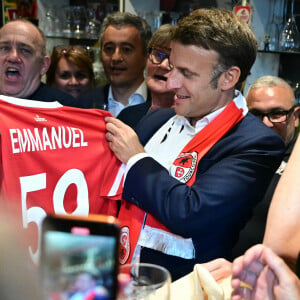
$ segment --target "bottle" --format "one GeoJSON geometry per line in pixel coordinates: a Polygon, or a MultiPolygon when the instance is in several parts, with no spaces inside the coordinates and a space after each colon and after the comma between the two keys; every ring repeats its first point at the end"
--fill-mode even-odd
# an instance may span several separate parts
{"type": "Polygon", "coordinates": [[[54,36],[54,28],[55,24],[54,23],[54,19],[53,8],[50,8],[46,10],[45,26],[44,31],[46,36],[50,36],[48,37],[54,36]]]}

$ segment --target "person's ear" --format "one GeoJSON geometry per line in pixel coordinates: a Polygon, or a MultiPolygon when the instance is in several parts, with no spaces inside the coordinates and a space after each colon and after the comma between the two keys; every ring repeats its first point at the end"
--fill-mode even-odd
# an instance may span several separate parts
{"type": "Polygon", "coordinates": [[[50,66],[51,60],[49,56],[44,56],[43,59],[42,67],[40,73],[42,77],[48,70],[50,66]]]}
{"type": "Polygon", "coordinates": [[[225,91],[228,90],[233,89],[237,83],[240,77],[241,72],[239,67],[235,66],[232,66],[222,74],[219,82],[220,88],[225,91]]]}
{"type": "Polygon", "coordinates": [[[297,106],[294,110],[293,114],[294,114],[295,121],[294,122],[294,126],[297,127],[299,126],[299,119],[300,111],[300,107],[297,106]]]}

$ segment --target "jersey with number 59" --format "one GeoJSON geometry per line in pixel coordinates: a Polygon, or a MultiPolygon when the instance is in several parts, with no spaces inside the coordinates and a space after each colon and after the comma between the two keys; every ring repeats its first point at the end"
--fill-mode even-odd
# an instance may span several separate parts
{"type": "MultiPolygon", "coordinates": [[[[116,200],[121,198],[122,167],[120,163],[110,149],[105,137],[105,116],[112,116],[108,112],[95,109],[84,109],[62,106],[57,102],[48,103],[1,96],[0,101],[0,113],[1,157],[0,166],[1,200],[6,205],[13,208],[25,231],[32,227],[39,235],[42,220],[48,213],[77,215],[102,214],[115,214],[116,200]]],[[[38,243],[30,246],[31,255],[35,261],[38,255],[38,243]]]]}

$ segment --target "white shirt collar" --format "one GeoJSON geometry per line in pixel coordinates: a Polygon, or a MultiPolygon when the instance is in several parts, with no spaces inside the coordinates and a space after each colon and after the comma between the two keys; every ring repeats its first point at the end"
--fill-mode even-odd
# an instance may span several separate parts
{"type": "Polygon", "coordinates": [[[132,95],[137,94],[141,95],[145,102],[147,99],[147,87],[145,79],[142,83],[135,92],[136,93],[132,93],[134,94],[132,95]]]}
{"type": "Polygon", "coordinates": [[[116,116],[126,107],[139,104],[145,102],[147,99],[147,86],[145,80],[144,80],[134,93],[130,96],[128,100],[128,104],[126,106],[124,105],[113,97],[112,89],[111,85],[109,86],[108,97],[108,110],[115,116],[116,116]]]}
{"type": "MultiPolygon", "coordinates": [[[[226,106],[208,115],[196,123],[196,128],[191,125],[188,119],[182,116],[176,115],[169,119],[149,140],[145,146],[146,153],[151,156],[168,170],[176,158],[182,150],[198,132],[199,132],[221,112],[226,106]]],[[[246,115],[248,111],[245,100],[241,93],[237,91],[235,95],[234,101],[238,108],[243,109],[243,114],[246,115]]],[[[142,156],[136,155],[130,159],[127,165],[127,170],[142,156]]]]}
{"type": "MultiPolygon", "coordinates": [[[[145,102],[147,99],[147,87],[145,79],[133,94],[129,97],[129,99],[134,95],[140,95],[144,100],[145,102]]],[[[112,88],[110,84],[108,94],[108,100],[112,100],[117,102],[119,101],[115,99],[112,92],[112,88]]]]}
{"type": "MultiPolygon", "coordinates": [[[[211,122],[224,110],[227,105],[217,110],[212,112],[196,122],[195,126],[195,130],[198,132],[211,122]]],[[[236,90],[235,91],[235,97],[233,100],[238,108],[241,108],[244,116],[247,114],[248,110],[245,98],[244,97],[240,91],[236,90]]],[[[188,127],[192,127],[192,126],[187,118],[183,116],[176,115],[174,119],[175,119],[176,122],[181,122],[181,124],[184,124],[188,127]]]]}

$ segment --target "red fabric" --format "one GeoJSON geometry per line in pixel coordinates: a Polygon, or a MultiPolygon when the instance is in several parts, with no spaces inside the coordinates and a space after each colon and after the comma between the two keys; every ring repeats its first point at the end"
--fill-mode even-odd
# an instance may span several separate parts
{"type": "MultiPolygon", "coordinates": [[[[121,199],[122,185],[109,197],[110,190],[120,169],[121,164],[110,150],[105,137],[106,131],[104,117],[111,114],[104,111],[93,109],[86,110],[69,107],[47,108],[47,102],[43,103],[43,109],[11,104],[1,100],[0,120],[1,144],[0,182],[1,194],[7,207],[13,207],[14,213],[24,228],[24,232],[33,231],[37,234],[40,230],[41,221],[46,214],[53,213],[82,215],[97,214],[116,214],[116,202],[111,200],[121,199]]],[[[35,253],[38,245],[35,241],[31,241],[30,246],[35,253]]]]}
{"type": "Polygon", "coordinates": [[[34,19],[38,19],[38,10],[37,1],[33,1],[30,8],[30,14],[29,12],[30,17],[34,19]]]}
{"type": "MultiPolygon", "coordinates": [[[[243,118],[242,109],[238,109],[233,100],[216,118],[199,132],[184,148],[173,163],[176,175],[176,168],[180,168],[180,162],[183,158],[185,159],[193,152],[197,153],[194,166],[188,161],[188,166],[194,170],[192,174],[186,183],[190,187],[195,181],[198,164],[202,157],[236,124],[243,118]]],[[[131,261],[133,252],[137,242],[143,223],[145,212],[133,204],[123,202],[120,209],[119,218],[121,225],[129,228],[129,234],[130,242],[129,255],[127,261],[120,260],[121,263],[128,263],[131,261]]],[[[167,228],[151,215],[147,213],[146,225],[152,227],[161,229],[165,231],[169,231],[167,228]]],[[[188,174],[187,170],[186,174],[188,174]]]]}

